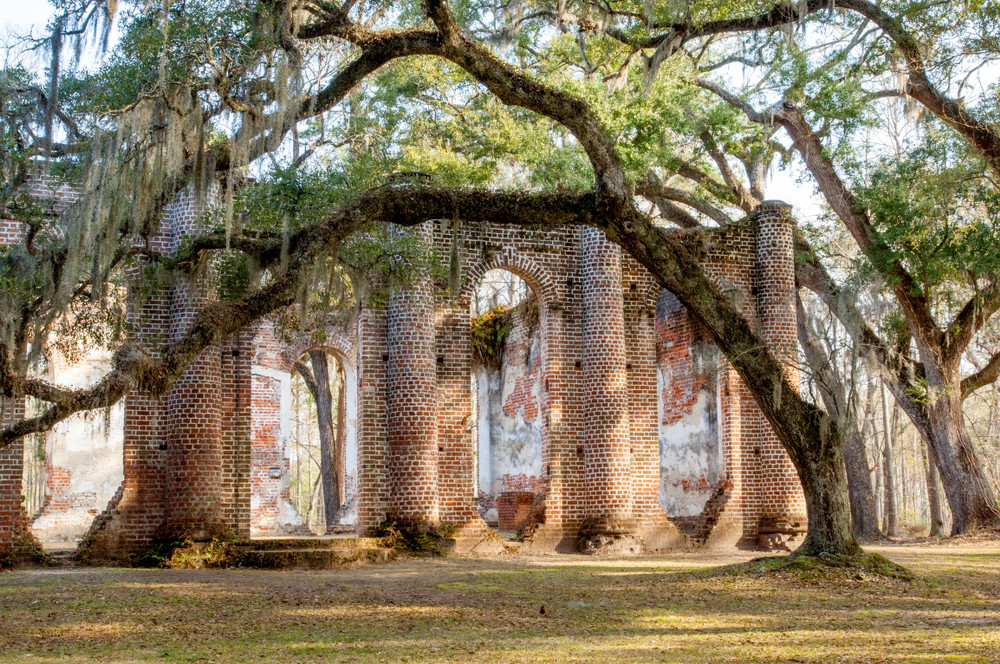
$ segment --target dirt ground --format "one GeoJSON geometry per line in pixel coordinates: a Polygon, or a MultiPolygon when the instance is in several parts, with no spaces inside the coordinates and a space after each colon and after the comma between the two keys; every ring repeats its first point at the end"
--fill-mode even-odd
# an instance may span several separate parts
{"type": "Polygon", "coordinates": [[[125,570],[100,568],[22,570],[0,575],[0,663],[13,664],[52,662],[480,662],[1000,662],[1000,542],[867,546],[920,575],[916,583],[835,571],[732,575],[716,569],[760,554],[670,554],[617,560],[576,556],[413,559],[349,570],[314,572],[125,570]]]}

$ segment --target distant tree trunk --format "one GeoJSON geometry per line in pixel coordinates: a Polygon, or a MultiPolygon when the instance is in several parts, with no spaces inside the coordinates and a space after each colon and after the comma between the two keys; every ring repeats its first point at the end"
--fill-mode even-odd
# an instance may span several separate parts
{"type": "Polygon", "coordinates": [[[852,526],[856,537],[876,537],[880,535],[869,467],[862,437],[857,425],[857,417],[848,400],[844,384],[825,350],[810,329],[802,300],[797,298],[797,327],[798,337],[817,388],[827,412],[835,419],[842,434],[844,460],[847,475],[852,526]]]}
{"type": "Polygon", "coordinates": [[[300,362],[296,362],[293,366],[303,379],[316,403],[321,456],[320,475],[322,482],[326,532],[330,532],[341,505],[340,475],[344,472],[338,469],[340,456],[337,452],[337,442],[333,422],[333,399],[330,387],[330,378],[327,354],[324,350],[311,350],[309,354],[312,371],[300,362]]]}
{"type": "Polygon", "coordinates": [[[337,484],[339,492],[338,497],[341,506],[346,502],[346,432],[347,421],[346,406],[346,385],[344,373],[342,367],[339,371],[339,385],[337,405],[337,423],[335,455],[337,484]]]}
{"type": "Polygon", "coordinates": [[[884,431],[884,456],[883,460],[884,490],[883,530],[885,534],[893,537],[899,535],[898,516],[896,507],[895,482],[893,463],[893,433],[889,418],[887,405],[888,399],[884,384],[881,387],[882,409],[882,415],[884,431]]]}
{"type": "Polygon", "coordinates": [[[851,505],[852,522],[856,536],[866,538],[879,537],[881,533],[878,527],[878,521],[874,494],[871,483],[870,469],[862,437],[856,425],[844,432],[844,451],[851,505]]]}
{"type": "Polygon", "coordinates": [[[331,531],[340,508],[340,492],[337,468],[338,455],[336,453],[337,442],[333,421],[333,397],[330,387],[330,377],[327,352],[321,350],[309,351],[310,360],[315,378],[317,392],[314,396],[317,406],[321,452],[321,474],[323,481],[324,510],[327,532],[331,531]]]}
{"type": "Polygon", "coordinates": [[[920,445],[921,455],[924,466],[927,490],[929,521],[929,535],[935,537],[942,537],[944,533],[944,524],[941,507],[940,495],[938,489],[938,475],[937,468],[929,457],[926,443],[921,440],[920,445]]]}

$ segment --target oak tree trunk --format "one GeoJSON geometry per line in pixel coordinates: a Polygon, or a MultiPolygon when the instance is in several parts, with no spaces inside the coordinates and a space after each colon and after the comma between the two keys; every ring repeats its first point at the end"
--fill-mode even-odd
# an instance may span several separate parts
{"type": "Polygon", "coordinates": [[[858,428],[857,414],[849,399],[837,367],[830,359],[825,349],[810,327],[808,316],[801,299],[796,296],[797,322],[797,335],[815,384],[828,414],[836,419],[843,442],[843,452],[848,483],[851,519],[856,537],[876,537],[880,535],[870,473],[862,435],[858,428]]]}
{"type": "Polygon", "coordinates": [[[342,368],[339,372],[339,386],[337,404],[337,428],[335,444],[336,476],[338,491],[338,499],[341,507],[346,499],[346,427],[347,423],[346,404],[346,386],[344,374],[342,368]]]}
{"type": "Polygon", "coordinates": [[[930,389],[936,391],[928,400],[927,410],[933,435],[930,446],[931,462],[936,464],[952,513],[952,535],[968,532],[981,527],[994,527],[1000,524],[1000,512],[991,485],[982,468],[963,418],[960,380],[956,379],[945,389],[936,389],[932,382],[930,389]]]}
{"type": "Polygon", "coordinates": [[[939,477],[936,465],[929,457],[926,443],[921,440],[920,449],[925,471],[930,527],[929,525],[929,534],[933,537],[942,537],[944,525],[938,488],[939,477]]]}
{"type": "Polygon", "coordinates": [[[883,530],[889,537],[895,537],[899,535],[894,472],[893,463],[893,432],[888,413],[888,400],[884,382],[881,386],[882,414],[884,438],[883,470],[884,482],[884,493],[883,530]]]}

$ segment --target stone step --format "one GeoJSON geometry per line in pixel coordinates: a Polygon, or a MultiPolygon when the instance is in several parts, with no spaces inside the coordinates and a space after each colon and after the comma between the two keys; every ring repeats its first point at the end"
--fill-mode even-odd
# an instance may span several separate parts
{"type": "Polygon", "coordinates": [[[240,561],[242,566],[269,569],[338,569],[366,565],[371,563],[388,562],[396,558],[397,550],[379,547],[335,549],[311,547],[305,548],[259,549],[246,547],[241,553],[240,561]]]}
{"type": "Polygon", "coordinates": [[[70,551],[64,553],[50,554],[48,561],[48,567],[76,567],[76,551],[70,551]]]}

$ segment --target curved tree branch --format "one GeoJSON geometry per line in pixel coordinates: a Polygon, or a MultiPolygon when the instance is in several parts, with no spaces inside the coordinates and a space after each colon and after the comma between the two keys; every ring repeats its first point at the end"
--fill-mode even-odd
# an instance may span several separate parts
{"type": "Polygon", "coordinates": [[[961,385],[961,396],[963,400],[967,398],[975,391],[983,387],[994,383],[1000,376],[1000,351],[996,351],[983,368],[962,380],[961,385]]]}

